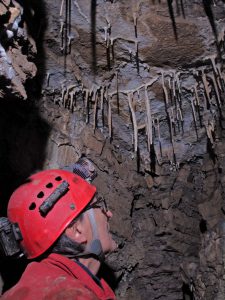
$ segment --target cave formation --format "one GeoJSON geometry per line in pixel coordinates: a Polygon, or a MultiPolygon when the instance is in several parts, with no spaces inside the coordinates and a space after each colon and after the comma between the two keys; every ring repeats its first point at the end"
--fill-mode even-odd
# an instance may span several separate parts
{"type": "MultiPolygon", "coordinates": [[[[225,74],[223,65],[225,57],[225,2],[221,0],[208,1],[204,0],[131,0],[62,0],[58,1],[46,0],[0,0],[0,96],[1,100],[0,119],[0,177],[1,215],[5,216],[8,199],[14,189],[28,176],[38,170],[63,167],[85,156],[92,160],[98,172],[94,183],[105,197],[114,215],[111,226],[112,232],[119,245],[119,249],[109,257],[107,263],[110,270],[103,271],[119,299],[205,300],[224,299],[225,295],[225,246],[224,161],[225,74]]],[[[24,262],[6,262],[1,259],[2,289],[7,290],[18,279],[24,262]]]]}

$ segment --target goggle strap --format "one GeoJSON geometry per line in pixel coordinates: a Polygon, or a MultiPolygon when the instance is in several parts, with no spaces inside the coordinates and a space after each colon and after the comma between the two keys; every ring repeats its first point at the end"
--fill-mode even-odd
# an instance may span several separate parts
{"type": "Polygon", "coordinates": [[[93,238],[89,245],[87,245],[85,252],[85,253],[92,254],[96,255],[100,260],[104,260],[104,255],[101,243],[99,239],[98,231],[96,223],[94,214],[94,210],[92,209],[91,209],[87,211],[91,225],[92,228],[93,238]]]}

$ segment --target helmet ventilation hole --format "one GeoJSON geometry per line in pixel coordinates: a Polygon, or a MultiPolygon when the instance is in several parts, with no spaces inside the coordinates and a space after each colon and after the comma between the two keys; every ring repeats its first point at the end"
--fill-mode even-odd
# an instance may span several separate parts
{"type": "Polygon", "coordinates": [[[43,191],[42,191],[38,193],[37,197],[39,198],[43,198],[44,196],[44,195],[43,191]]]}
{"type": "Polygon", "coordinates": [[[75,204],[73,203],[70,204],[70,209],[73,210],[75,210],[75,204]]]}
{"type": "Polygon", "coordinates": [[[34,202],[32,202],[29,207],[29,210],[34,210],[36,207],[36,203],[34,202]]]}
{"type": "Polygon", "coordinates": [[[46,187],[48,188],[52,188],[53,186],[53,184],[51,182],[47,184],[46,187]]]}
{"type": "Polygon", "coordinates": [[[62,180],[61,176],[58,176],[54,179],[57,181],[61,181],[62,180]]]}

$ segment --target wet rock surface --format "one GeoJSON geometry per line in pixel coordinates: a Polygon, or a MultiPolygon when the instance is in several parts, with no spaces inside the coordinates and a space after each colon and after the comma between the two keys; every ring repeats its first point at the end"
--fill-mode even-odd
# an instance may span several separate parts
{"type": "MultiPolygon", "coordinates": [[[[3,102],[9,93],[19,98],[27,98],[30,108],[26,110],[20,109],[16,116],[14,126],[7,120],[7,126],[12,129],[7,138],[4,129],[1,135],[4,146],[1,155],[5,159],[4,170],[10,165],[9,179],[16,180],[13,172],[21,178],[37,169],[61,167],[75,161],[83,155],[91,159],[97,168],[98,176],[94,182],[106,199],[114,215],[111,226],[112,232],[119,245],[119,249],[107,259],[114,272],[114,280],[109,280],[116,290],[119,299],[224,299],[224,293],[224,149],[224,103],[225,79],[223,63],[224,57],[224,27],[225,9],[223,1],[215,1],[215,5],[206,1],[167,1],[72,1],[66,0],[61,2],[49,1],[31,2],[24,7],[13,1],[2,1],[0,6],[2,27],[2,32],[6,32],[13,22],[10,16],[17,10],[19,17],[25,11],[47,19],[46,27],[40,26],[41,41],[31,39],[25,30],[19,40],[18,34],[26,24],[20,21],[8,48],[0,41],[2,46],[0,87],[3,102]],[[10,139],[15,136],[25,165],[21,172],[20,159],[13,151],[15,142],[10,139]],[[36,74],[36,67],[39,73],[28,88],[25,82],[36,74]],[[42,56],[35,55],[35,44],[39,46],[42,56]],[[38,146],[28,145],[30,135],[38,146]],[[9,71],[12,66],[14,74],[10,79],[9,71]],[[30,98],[33,88],[35,97],[30,98]],[[41,87],[40,94],[36,91],[41,87]]],[[[2,122],[10,115],[10,108],[4,108],[2,122]]],[[[33,19],[28,18],[28,29],[33,19]]]]}

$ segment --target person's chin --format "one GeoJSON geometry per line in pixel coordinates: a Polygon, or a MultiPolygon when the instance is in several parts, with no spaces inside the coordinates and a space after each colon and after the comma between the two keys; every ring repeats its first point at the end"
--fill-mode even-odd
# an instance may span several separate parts
{"type": "Polygon", "coordinates": [[[111,253],[117,249],[118,247],[117,243],[112,239],[112,238],[111,236],[109,241],[108,248],[107,246],[105,252],[104,250],[105,255],[107,255],[111,253]]]}
{"type": "Polygon", "coordinates": [[[118,248],[118,244],[116,243],[112,237],[111,238],[111,248],[110,252],[111,252],[117,249],[118,248]]]}

